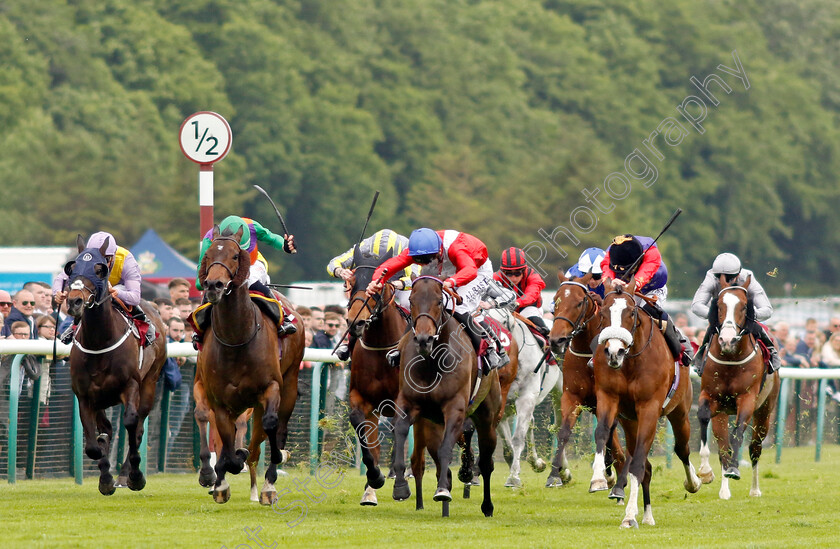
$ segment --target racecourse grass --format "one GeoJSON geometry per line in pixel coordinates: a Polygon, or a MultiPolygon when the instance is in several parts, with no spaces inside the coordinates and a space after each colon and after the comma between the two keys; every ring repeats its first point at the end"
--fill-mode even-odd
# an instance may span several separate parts
{"type": "MultiPolygon", "coordinates": [[[[775,448],[767,448],[760,467],[762,498],[749,498],[751,467],[741,466],[742,481],[729,481],[733,499],[724,502],[718,498],[720,468],[714,455],[715,482],[692,495],[683,491],[683,469],[676,458],[672,470],[665,467],[665,458],[655,458],[652,491],[655,526],[641,525],[639,530],[619,530],[623,509],[606,498],[606,493],[589,494],[590,461],[572,461],[573,483],[561,489],[544,489],[546,473],[536,474],[523,462],[523,489],[504,489],[508,466],[498,463],[492,481],[496,516],[485,519],[480,511],[481,489],[474,486],[471,500],[461,499],[462,485],[456,479],[450,519],[440,518],[440,504],[432,501],[433,474],[424,479],[425,511],[414,511],[414,498],[400,503],[391,500],[392,480],[379,491],[379,507],[358,506],[364,482],[356,470],[347,471],[341,483],[329,491],[313,488],[313,496],[325,495],[321,502],[309,502],[306,516],[294,529],[286,525],[298,512],[281,515],[248,500],[248,474],[231,476],[232,498],[226,505],[215,504],[193,475],[160,474],[149,476],[146,488],[137,494],[121,488],[110,498],[98,494],[96,478],[86,478],[83,486],[76,486],[71,479],[22,481],[0,485],[0,514],[3,526],[0,547],[65,547],[138,548],[155,547],[258,548],[260,544],[249,540],[243,528],[259,528],[265,548],[277,541],[276,547],[513,547],[840,547],[840,509],[836,500],[840,481],[840,446],[824,446],[821,463],[814,463],[814,447],[785,448],[781,465],[774,464],[775,448]]],[[[291,477],[280,477],[277,490],[292,489],[283,502],[306,498],[295,490],[291,477]]],[[[309,477],[303,471],[293,470],[290,474],[300,482],[309,477]]],[[[699,467],[699,457],[693,452],[691,461],[699,467]]]]}

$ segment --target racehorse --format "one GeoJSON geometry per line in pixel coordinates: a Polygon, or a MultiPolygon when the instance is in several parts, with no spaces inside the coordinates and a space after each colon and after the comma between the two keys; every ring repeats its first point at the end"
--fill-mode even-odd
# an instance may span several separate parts
{"type": "Polygon", "coordinates": [[[721,290],[709,311],[710,329],[719,336],[711,338],[706,366],[702,374],[698,413],[701,441],[699,474],[704,483],[711,483],[715,478],[709,463],[708,424],[713,419],[713,431],[719,447],[719,457],[723,474],[719,498],[730,499],[729,479],[739,480],[738,460],[745,430],[752,419],[754,426],[749,450],[753,473],[752,483],[749,496],[761,497],[758,479],[758,463],[762,450],[762,442],[768,431],[770,417],[775,409],[780,386],[779,373],[775,372],[768,376],[758,342],[746,329],[747,323],[754,322],[754,309],[747,290],[752,278],[748,276],[743,286],[729,285],[721,275],[721,290]],[[736,414],[736,424],[731,436],[731,448],[728,433],[729,417],[736,414]]]}
{"type": "Polygon", "coordinates": [[[688,371],[680,371],[681,366],[675,361],[660,330],[651,317],[635,305],[635,280],[625,288],[605,283],[606,292],[600,315],[604,327],[599,336],[599,344],[594,357],[594,373],[597,408],[596,448],[590,492],[608,489],[605,477],[605,445],[620,416],[626,439],[628,459],[610,495],[617,500],[624,497],[625,474],[629,473],[630,491],[621,527],[637,527],[638,489],[641,480],[644,502],[643,524],[655,525],[650,502],[650,484],[652,469],[647,458],[655,436],[659,417],[666,416],[674,429],[675,452],[683,463],[686,476],[684,487],[689,493],[696,493],[702,485],[690,461],[690,427],[688,415],[692,399],[692,391],[688,371]]]}
{"type": "MultiPolygon", "coordinates": [[[[208,402],[203,383],[197,376],[194,382],[193,393],[195,404],[195,416],[203,418],[202,422],[209,422],[209,433],[213,441],[213,448],[218,451],[222,448],[222,443],[216,423],[215,416],[208,402]]],[[[235,447],[240,448],[244,447],[247,430],[247,424],[253,414],[253,408],[249,408],[235,419],[235,447]]],[[[211,466],[199,469],[199,484],[204,487],[210,487],[215,484],[216,476],[211,466]]],[[[255,494],[255,481],[252,479],[252,501],[257,501],[255,494]]]]}
{"type": "MultiPolygon", "coordinates": [[[[392,497],[399,502],[410,497],[410,490],[404,476],[405,468],[404,448],[409,428],[418,416],[444,426],[444,431],[436,452],[438,483],[433,500],[443,502],[443,516],[448,516],[448,505],[451,500],[451,473],[449,468],[454,444],[461,435],[466,417],[471,417],[477,430],[479,447],[479,465],[484,485],[484,496],[481,508],[485,516],[493,516],[493,506],[490,493],[490,479],[493,469],[493,455],[496,445],[496,428],[501,408],[501,393],[497,370],[478,378],[478,360],[469,337],[460,323],[453,318],[448,306],[452,306],[461,299],[454,291],[445,292],[442,281],[436,277],[423,275],[414,280],[410,299],[413,330],[401,338],[400,387],[397,402],[397,418],[395,422],[395,482],[392,497]]],[[[434,273],[438,266],[432,264],[434,273]]]]}
{"type": "MultiPolygon", "coordinates": [[[[560,274],[560,286],[554,297],[553,320],[549,340],[555,354],[562,357],[563,379],[562,396],[560,400],[560,413],[555,415],[561,418],[561,426],[557,434],[558,445],[552,464],[552,468],[545,487],[559,487],[571,480],[571,475],[565,455],[565,449],[579,415],[584,408],[594,412],[597,405],[596,399],[594,373],[588,362],[593,355],[589,344],[599,335],[602,325],[600,296],[589,291],[588,283],[592,275],[587,273],[583,278],[567,279],[560,274]]],[[[606,449],[605,462],[608,487],[615,485],[616,475],[612,470],[613,460],[616,469],[620,470],[626,461],[617,433],[613,428],[606,449]]]]}
{"type": "MultiPolygon", "coordinates": [[[[266,468],[265,479],[259,498],[261,504],[270,506],[277,498],[275,484],[277,476],[276,466],[289,458],[285,448],[288,422],[296,402],[298,373],[304,350],[304,335],[302,330],[278,340],[273,320],[251,300],[247,283],[250,267],[250,257],[239,245],[242,229],[233,234],[229,231],[219,234],[219,226],[214,226],[212,240],[199,268],[198,278],[204,288],[207,301],[212,304],[211,324],[205,335],[203,347],[198,357],[196,378],[202,383],[210,408],[215,417],[223,445],[215,467],[216,479],[212,493],[216,503],[226,503],[230,497],[230,487],[225,478],[227,472],[238,475],[247,459],[251,472],[255,471],[261,442],[267,438],[270,446],[270,466],[266,468]],[[254,408],[254,422],[249,449],[234,448],[235,419],[250,407],[254,408]]],[[[200,433],[202,471],[210,468],[207,444],[207,418],[196,410],[200,433]]],[[[288,301],[279,296],[285,307],[290,307],[288,301]]]]}
{"type": "MultiPolygon", "coordinates": [[[[69,315],[79,319],[70,354],[70,371],[72,388],[79,400],[79,411],[85,439],[85,453],[90,459],[97,460],[100,471],[99,490],[103,495],[113,495],[115,488],[108,457],[113,433],[112,426],[103,410],[122,402],[124,408],[123,421],[128,434],[129,450],[120,476],[127,475],[127,486],[132,490],[142,490],[146,482],[140,467],[141,458],[139,452],[144,430],[144,421],[153,407],[156,384],[166,358],[165,338],[159,337],[145,349],[132,320],[117,310],[108,289],[109,265],[105,257],[109,239],[99,248],[87,248],[80,234],[77,239],[79,254],[75,261],[70,262],[64,267],[70,283],[67,299],[69,315]]],[[[156,309],[145,300],[140,305],[160,335],[164,333],[163,323],[156,309]]]]}
{"type": "Polygon", "coordinates": [[[367,480],[364,494],[360,504],[374,506],[378,504],[375,490],[384,486],[385,478],[379,468],[380,447],[379,416],[393,417],[396,412],[395,405],[399,389],[399,370],[390,366],[385,354],[397,346],[407,328],[407,320],[400,311],[395,301],[395,290],[392,284],[386,283],[382,292],[372,297],[365,297],[365,291],[376,267],[391,254],[378,258],[362,253],[356,248],[354,252],[354,275],[346,282],[350,288],[350,301],[348,307],[349,329],[358,340],[353,350],[350,364],[349,419],[360,442],[362,459],[367,469],[367,480]]]}
{"type": "Polygon", "coordinates": [[[505,483],[506,487],[521,487],[520,470],[520,458],[526,446],[526,437],[530,437],[530,448],[527,458],[535,472],[542,472],[547,464],[536,452],[533,431],[533,416],[535,408],[551,393],[554,403],[559,402],[562,391],[563,377],[558,366],[545,360],[542,347],[522,318],[503,307],[486,310],[486,314],[498,322],[511,333],[518,348],[517,356],[519,365],[517,374],[510,387],[510,394],[516,400],[512,401],[503,398],[503,415],[498,429],[504,440],[511,449],[510,473],[505,483]],[[510,423],[515,413],[516,423],[512,437],[510,423]]]}

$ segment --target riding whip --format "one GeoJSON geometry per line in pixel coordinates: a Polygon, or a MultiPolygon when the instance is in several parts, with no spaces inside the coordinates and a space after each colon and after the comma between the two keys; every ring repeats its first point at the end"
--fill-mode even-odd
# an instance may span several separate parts
{"type": "MultiPolygon", "coordinates": [[[[361,243],[364,238],[365,233],[370,219],[374,210],[380,192],[376,191],[364,226],[357,243],[353,248],[357,248],[361,243]]],[[[354,260],[355,258],[355,252],[354,254],[354,260]]],[[[351,265],[352,268],[355,265],[351,265]]]]}
{"type": "MultiPolygon", "coordinates": [[[[274,202],[269,195],[263,188],[258,185],[254,184],[253,186],[259,191],[268,199],[272,206],[283,228],[285,236],[291,234],[288,229],[286,225],[283,217],[274,202]]],[[[297,253],[296,249],[291,252],[293,253],[297,253]]]]}
{"type": "Polygon", "coordinates": [[[644,252],[634,262],[620,278],[620,280],[625,281],[624,278],[627,275],[634,272],[634,270],[642,260],[646,251],[655,245],[658,240],[667,230],[673,223],[676,219],[683,211],[681,208],[677,208],[676,210],[669,220],[657,236],[644,252]]]}
{"type": "Polygon", "coordinates": [[[312,287],[293,285],[275,284],[271,283],[273,284],[267,284],[268,287],[273,288],[288,288],[297,289],[311,290],[315,289],[312,287]]]}

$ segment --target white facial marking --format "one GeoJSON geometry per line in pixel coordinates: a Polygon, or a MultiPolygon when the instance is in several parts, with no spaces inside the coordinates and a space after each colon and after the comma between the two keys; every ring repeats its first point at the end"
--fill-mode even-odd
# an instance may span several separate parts
{"type": "Polygon", "coordinates": [[[221,251],[223,248],[224,247],[220,244],[221,245],[217,245],[217,250],[221,251]]]}
{"type": "Polygon", "coordinates": [[[726,308],[724,321],[721,329],[720,336],[723,340],[729,341],[737,335],[737,330],[734,315],[735,309],[740,301],[737,296],[730,292],[728,292],[723,295],[723,302],[726,308]]]}
{"type": "Polygon", "coordinates": [[[565,291],[565,292],[564,296],[568,298],[570,295],[570,290],[567,288],[565,291]]]}
{"type": "Polygon", "coordinates": [[[623,299],[618,299],[612,304],[610,308],[611,322],[611,326],[620,327],[621,325],[621,318],[622,312],[627,306],[627,302],[623,299]]]}

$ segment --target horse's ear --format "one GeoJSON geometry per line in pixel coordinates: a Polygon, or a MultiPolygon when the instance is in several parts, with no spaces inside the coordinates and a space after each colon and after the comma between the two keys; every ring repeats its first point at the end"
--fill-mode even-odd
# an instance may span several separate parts
{"type": "Polygon", "coordinates": [[[576,279],[575,280],[575,281],[580,283],[586,285],[588,284],[592,277],[592,273],[593,272],[589,271],[582,278],[576,279]]]}
{"type": "Polygon", "coordinates": [[[747,289],[749,286],[751,282],[751,275],[747,275],[747,277],[745,281],[742,285],[743,288],[747,289]]]}
{"type": "Polygon", "coordinates": [[[726,278],[724,274],[719,275],[719,281],[721,289],[723,289],[729,287],[730,285],[731,284],[727,283],[726,278]]]}
{"type": "Polygon", "coordinates": [[[627,293],[632,294],[636,292],[637,281],[635,277],[633,277],[633,278],[629,284],[628,284],[626,289],[627,293]]]}
{"type": "Polygon", "coordinates": [[[105,256],[110,242],[110,237],[106,237],[103,243],[99,249],[100,253],[104,256],[105,256]]]}
{"type": "MultiPolygon", "coordinates": [[[[246,251],[242,250],[238,255],[238,259],[239,263],[236,275],[231,282],[231,287],[236,288],[244,283],[248,278],[250,271],[250,256],[246,251]]],[[[241,239],[242,230],[238,231],[237,242],[241,239]]]]}
{"type": "Polygon", "coordinates": [[[566,277],[564,272],[561,267],[561,269],[558,269],[557,276],[558,279],[560,283],[568,281],[571,279],[566,277]]]}
{"type": "Polygon", "coordinates": [[[76,241],[79,254],[80,253],[85,249],[85,242],[81,234],[77,234],[77,239],[76,241]]]}
{"type": "Polygon", "coordinates": [[[234,237],[237,242],[241,242],[242,241],[242,237],[244,233],[244,227],[240,226],[239,230],[234,234],[234,237]]]}
{"type": "Polygon", "coordinates": [[[604,291],[605,295],[612,292],[613,290],[612,278],[605,278],[603,279],[604,291]]]}
{"type": "Polygon", "coordinates": [[[220,229],[218,224],[214,224],[213,229],[212,235],[211,239],[214,240],[220,236],[220,229]]]}
{"type": "Polygon", "coordinates": [[[99,279],[105,279],[108,275],[108,266],[102,263],[97,263],[94,267],[94,272],[99,279]]]}
{"type": "Polygon", "coordinates": [[[71,276],[73,269],[75,265],[76,261],[74,260],[75,261],[70,261],[65,264],[64,268],[64,272],[68,277],[71,276]]]}

